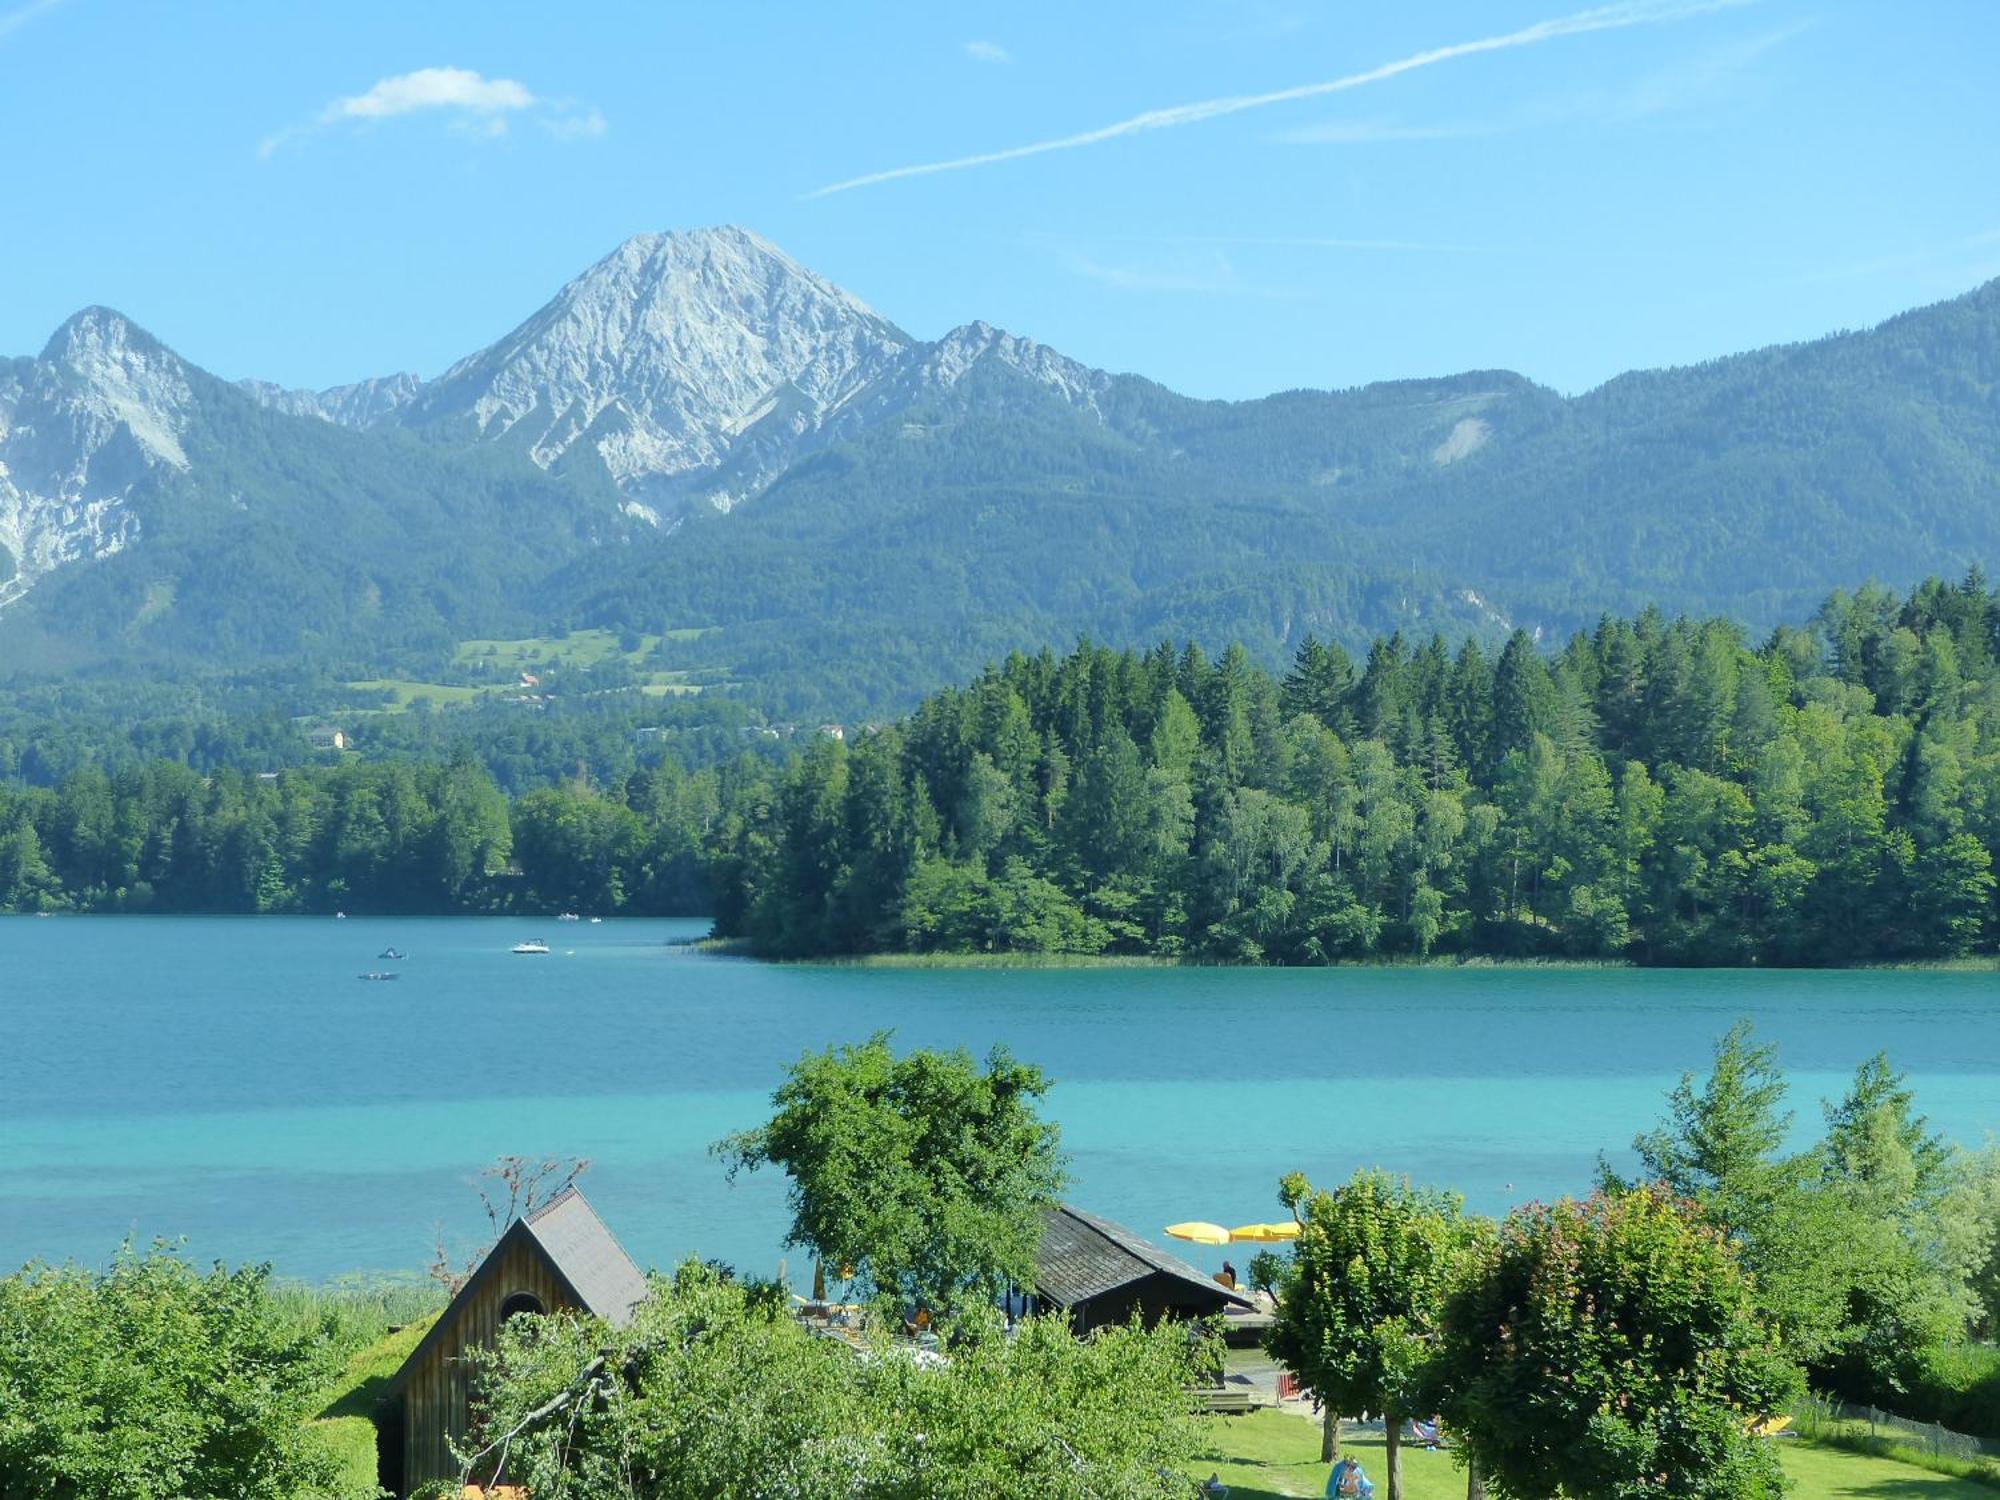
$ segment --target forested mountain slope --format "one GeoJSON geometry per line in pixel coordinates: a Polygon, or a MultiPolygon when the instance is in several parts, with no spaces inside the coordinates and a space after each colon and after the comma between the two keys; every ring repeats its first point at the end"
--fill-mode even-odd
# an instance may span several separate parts
{"type": "Polygon", "coordinates": [[[649,626],[666,600],[720,625],[740,673],[842,685],[866,696],[976,665],[1012,645],[1062,644],[1082,634],[1124,645],[1173,636],[1245,643],[1257,660],[1276,663],[1308,629],[1358,648],[1372,630],[1479,632],[1496,639],[1517,623],[1551,636],[1645,604],[1723,611],[1759,629],[1806,612],[1842,577],[1899,581],[2000,553],[2000,282],[1969,296],[1859,334],[1620,380],[1570,401],[1505,371],[1233,403],[1192,401],[1134,377],[1104,377],[1084,401],[999,359],[973,359],[952,386],[910,387],[897,411],[794,466],[756,502],[720,519],[695,515],[670,549],[632,549],[606,571],[595,558],[561,582],[573,610],[593,622],[649,626]]]}
{"type": "Polygon", "coordinates": [[[216,381],[102,309],[72,319],[39,358],[0,365],[0,643],[14,671],[75,665],[234,669],[259,660],[434,658],[454,639],[604,626],[647,632],[703,626],[698,664],[802,715],[896,710],[1004,650],[1093,638],[1125,646],[1169,636],[1243,642],[1256,660],[1279,663],[1307,630],[1357,648],[1380,630],[1553,634],[1646,604],[1727,614],[1756,629],[1805,612],[1833,585],[1870,576],[1894,583],[2000,556],[2000,282],[1863,332],[1619,379],[1570,399],[1503,370],[1233,402],[1196,401],[978,322],[922,342],[745,230],[638,236],[589,269],[505,337],[428,383],[397,376],[316,393],[216,381]]]}
{"type": "Polygon", "coordinates": [[[1454,577],[1483,570],[1515,610],[1580,624],[1602,609],[1662,605],[1720,609],[1761,625],[1801,614],[1837,576],[1911,579],[1943,563],[1966,564],[1991,555],[2000,522],[2000,281],[1958,299],[1898,317],[1873,330],[1728,358],[1685,369],[1628,374],[1548,412],[1543,424],[1498,424],[1493,442],[1428,482],[1422,513],[1392,505],[1387,527],[1409,533],[1411,550],[1454,577]]]}
{"type": "Polygon", "coordinates": [[[61,668],[106,659],[228,668],[259,660],[340,651],[356,655],[455,640],[468,621],[533,624],[532,590],[560,559],[628,532],[615,491],[599,476],[554,477],[501,452],[440,446],[396,430],[358,432],[274,410],[184,361],[114,311],[92,308],[66,323],[38,361],[16,361],[15,399],[0,385],[0,574],[10,668],[61,668]]]}

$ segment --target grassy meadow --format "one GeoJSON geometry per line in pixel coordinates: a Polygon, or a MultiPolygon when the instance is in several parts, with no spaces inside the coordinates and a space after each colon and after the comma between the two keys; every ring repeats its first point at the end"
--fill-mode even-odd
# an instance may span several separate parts
{"type": "Polygon", "coordinates": [[[632,671],[629,689],[651,698],[700,694],[713,674],[700,667],[666,668],[651,665],[664,642],[686,643],[712,633],[712,628],[687,628],[637,635],[635,647],[627,649],[619,632],[602,629],[577,630],[564,635],[506,639],[472,639],[459,642],[450,661],[452,681],[428,681],[410,678],[383,678],[349,681],[346,686],[355,691],[383,695],[385,703],[373,712],[402,713],[420,701],[434,708],[462,706],[484,697],[520,693],[520,674],[584,672],[616,664],[632,671]]]}
{"type": "MultiPolygon", "coordinates": [[[[1281,1497],[1317,1497],[1323,1494],[1329,1467],[1319,1462],[1320,1430],[1316,1419],[1266,1408],[1247,1416],[1206,1418],[1210,1448],[1192,1475],[1197,1481],[1215,1474],[1231,1489],[1231,1500],[1277,1500],[1281,1497]]],[[[1894,1460],[1793,1439],[1779,1439],[1781,1460],[1793,1486],[1789,1500],[1994,1500],[1996,1487],[1979,1481],[1954,1477],[1894,1460]]],[[[1402,1458],[1407,1500],[1463,1500],[1467,1475],[1448,1454],[1406,1447],[1402,1458]]],[[[1356,1456],[1383,1496],[1386,1468],[1381,1432],[1347,1432],[1342,1449],[1356,1456]]]]}

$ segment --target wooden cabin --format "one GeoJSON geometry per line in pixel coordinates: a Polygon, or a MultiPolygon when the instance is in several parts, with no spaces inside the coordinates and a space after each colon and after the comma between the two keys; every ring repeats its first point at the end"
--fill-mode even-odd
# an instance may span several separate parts
{"type": "Polygon", "coordinates": [[[1136,1309],[1148,1324],[1167,1319],[1196,1319],[1234,1308],[1254,1310],[1254,1303],[1240,1292],[1227,1288],[1177,1257],[1119,1225],[1065,1204],[1046,1210],[1044,1232],[1037,1260],[1035,1299],[1038,1308],[1067,1310],[1078,1333],[1129,1321],[1136,1309]]]}
{"type": "Polygon", "coordinates": [[[623,1327],[650,1292],[643,1275],[580,1193],[572,1187],[510,1225],[386,1387],[378,1422],[381,1482],[397,1496],[436,1480],[454,1480],[460,1470],[449,1445],[466,1442],[471,1426],[473,1368],[465,1356],[469,1349],[494,1346],[499,1326],[514,1315],[582,1311],[623,1327]]]}

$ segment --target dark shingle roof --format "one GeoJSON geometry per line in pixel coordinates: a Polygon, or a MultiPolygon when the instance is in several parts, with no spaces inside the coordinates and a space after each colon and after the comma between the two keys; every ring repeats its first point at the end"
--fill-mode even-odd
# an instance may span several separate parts
{"type": "Polygon", "coordinates": [[[1065,1204],[1046,1210],[1044,1233],[1037,1260],[1037,1292],[1044,1297],[1068,1308],[1147,1277],[1160,1273],[1186,1282],[1217,1299],[1251,1307],[1250,1299],[1226,1288],[1177,1257],[1143,1239],[1125,1227],[1065,1204]]]}
{"type": "Polygon", "coordinates": [[[572,1186],[520,1221],[588,1312],[618,1327],[628,1323],[636,1306],[649,1295],[645,1277],[578,1190],[572,1186]]]}
{"type": "Polygon", "coordinates": [[[579,1191],[571,1187],[509,1226],[386,1386],[381,1400],[391,1400],[460,1315],[461,1306],[479,1293],[502,1258],[502,1252],[517,1239],[531,1240],[557,1277],[588,1312],[618,1327],[628,1325],[638,1304],[650,1294],[645,1278],[579,1191]]]}

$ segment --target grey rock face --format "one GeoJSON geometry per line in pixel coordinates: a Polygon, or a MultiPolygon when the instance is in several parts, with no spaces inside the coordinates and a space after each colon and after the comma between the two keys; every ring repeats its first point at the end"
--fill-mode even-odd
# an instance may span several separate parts
{"type": "Polygon", "coordinates": [[[935,342],[917,342],[851,295],[749,231],[726,227],[636,236],[583,273],[515,331],[426,384],[407,374],[312,393],[249,380],[242,386],[268,407],[357,427],[387,422],[457,428],[476,440],[513,442],[545,469],[594,453],[624,496],[627,514],[660,527],[692,505],[727,510],[758,494],[800,458],[839,436],[955,386],[981,364],[1003,366],[1093,413],[1111,377],[984,323],[967,324],[935,342]]]}
{"type": "MultiPolygon", "coordinates": [[[[692,505],[727,510],[759,493],[807,453],[954,388],[982,367],[1027,378],[1093,415],[1111,377],[980,322],[933,342],[917,342],[856,298],[745,229],[716,228],[636,236],[584,272],[513,332],[427,383],[409,372],[313,391],[244,379],[237,387],[269,409],[357,430],[400,423],[470,440],[513,443],[543,469],[581,460],[600,462],[622,495],[626,515],[666,529],[692,505]]],[[[163,467],[188,469],[182,439],[193,398],[188,365],[115,312],[92,307],[66,322],[39,357],[0,365],[0,607],[57,566],[109,555],[135,540],[140,525],[129,504],[134,484],[163,467]]]]}
{"type": "Polygon", "coordinates": [[[0,607],[20,597],[42,576],[67,563],[104,557],[128,545],[138,534],[138,521],[127,506],[134,486],[156,467],[188,468],[181,438],[193,398],[186,367],[180,359],[114,311],[90,307],[59,328],[39,358],[0,365],[0,544],[12,566],[10,576],[0,577],[0,607]]]}
{"type": "Polygon", "coordinates": [[[570,283],[545,307],[495,345],[460,362],[423,390],[403,413],[408,423],[466,422],[482,438],[510,437],[543,467],[553,467],[578,447],[594,450],[619,488],[643,508],[684,476],[721,469],[744,434],[771,421],[797,435],[811,431],[894,363],[911,342],[904,333],[856,299],[746,230],[725,228],[636,236],[570,283]]]}
{"type": "Polygon", "coordinates": [[[423,383],[417,375],[405,372],[391,376],[374,378],[317,391],[287,388],[268,382],[248,378],[237,384],[263,405],[291,415],[318,418],[344,427],[365,428],[397,415],[420,391],[423,383]]]}

